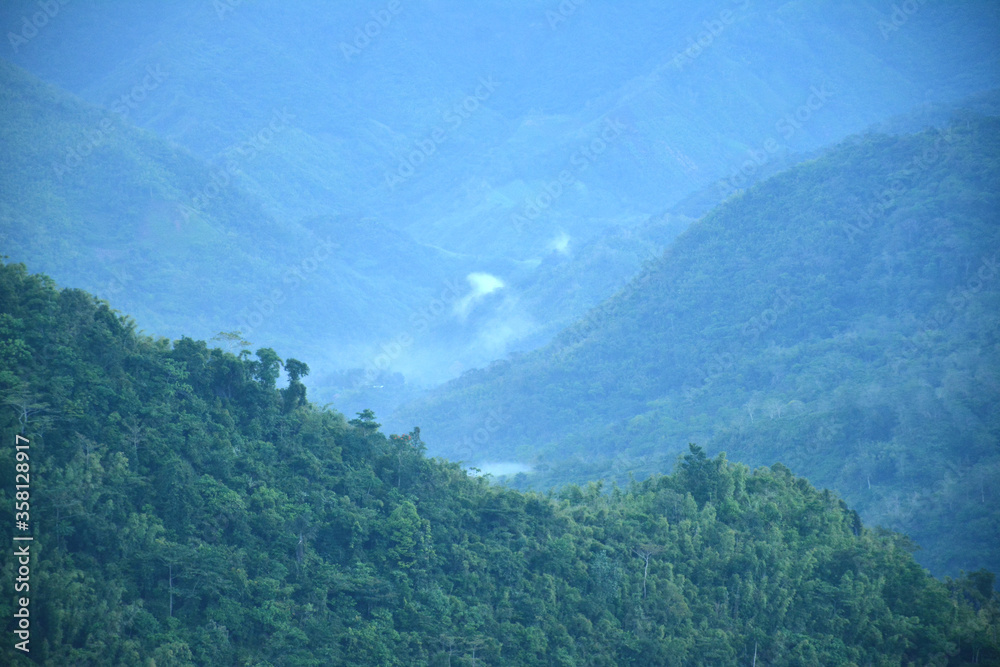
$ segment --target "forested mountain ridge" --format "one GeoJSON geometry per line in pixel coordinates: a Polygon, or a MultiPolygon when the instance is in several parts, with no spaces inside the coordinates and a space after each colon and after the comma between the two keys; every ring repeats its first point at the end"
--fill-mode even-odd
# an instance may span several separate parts
{"type": "MultiPolygon", "coordinates": [[[[322,239],[372,220],[384,232],[376,238],[390,247],[404,231],[419,260],[407,275],[402,264],[370,251],[353,263],[346,252],[282,306],[282,328],[273,317],[249,333],[246,324],[271,308],[266,297],[275,287],[263,279],[260,284],[242,285],[236,307],[224,326],[213,326],[218,313],[201,295],[240,292],[208,271],[161,270],[203,308],[193,315],[165,305],[169,322],[154,320],[135,277],[114,295],[144,328],[167,335],[209,336],[241,326],[255,346],[281,347],[312,360],[314,397],[344,378],[328,372],[367,377],[375,360],[401,336],[416,338],[376,381],[347,382],[322,397],[392,406],[400,397],[386,396],[401,372],[411,385],[432,385],[510,353],[540,345],[622,285],[659,240],[642,236],[644,222],[659,218],[673,203],[717,183],[703,203],[707,207],[793,158],[838,141],[888,116],[943,105],[1000,85],[994,45],[1000,12],[991,0],[918,3],[898,11],[881,0],[439,0],[431,5],[177,1],[61,4],[51,21],[35,0],[0,3],[0,24],[9,26],[7,58],[39,77],[179,146],[208,166],[205,177],[180,189],[187,198],[227,179],[272,219],[282,235],[273,261],[255,261],[260,276],[308,261],[315,239],[301,228],[305,223],[322,239]],[[505,284],[468,322],[446,315],[434,320],[439,329],[418,337],[403,321],[434,303],[448,283],[464,286],[470,272],[488,272],[505,284]],[[604,236],[636,231],[609,263],[586,253],[604,245],[604,236]],[[343,316],[337,321],[322,320],[332,299],[343,316]],[[546,269],[556,261],[567,267],[559,276],[546,269]]],[[[65,282],[111,297],[100,289],[115,278],[102,264],[47,265],[51,258],[24,243],[8,254],[65,282]]],[[[95,232],[111,229],[151,204],[129,198],[125,210],[109,210],[117,222],[86,216],[95,232]]],[[[223,268],[231,261],[212,244],[201,246],[223,268]]],[[[177,250],[176,233],[157,235],[177,250]]],[[[153,218],[162,219],[165,207],[157,199],[153,218]]]]}
{"type": "MultiPolygon", "coordinates": [[[[394,373],[404,372],[410,387],[456,376],[459,368],[476,367],[506,353],[509,344],[538,345],[627,280],[639,258],[660,251],[688,222],[681,215],[624,225],[586,244],[575,242],[567,253],[552,249],[529,261],[512,262],[483,253],[461,254],[416,241],[408,232],[375,217],[351,213],[318,215],[298,220],[272,214],[236,181],[287,133],[295,133],[294,119],[278,114],[265,130],[231,147],[220,160],[206,162],[180,146],[133,125],[134,114],[125,102],[105,111],[43,82],[0,59],[0,144],[6,157],[0,168],[0,252],[116,303],[134,317],[143,329],[175,337],[190,333],[207,339],[220,331],[238,330],[256,346],[285,347],[314,360],[312,383],[324,392],[323,399],[359,407],[395,406],[400,397],[371,388],[389,384],[394,373]],[[489,298],[473,302],[460,319],[450,306],[474,293],[467,277],[475,272],[495,275],[505,286],[489,298]],[[401,336],[410,343],[386,365],[377,364],[386,347],[394,350],[401,336]],[[448,298],[448,307],[438,310],[442,294],[448,298]],[[353,369],[346,380],[334,371],[353,369]]],[[[147,74],[150,87],[167,72],[147,74]]]]}
{"type": "MultiPolygon", "coordinates": [[[[351,420],[308,404],[301,381],[309,367],[267,349],[234,355],[187,338],[171,342],[135,334],[134,324],[82,290],[65,289],[17,264],[0,265],[0,429],[10,443],[17,434],[30,441],[31,653],[19,654],[8,640],[0,650],[10,665],[473,665],[744,665],[756,655],[762,664],[982,665],[1000,659],[1000,604],[989,572],[939,582],[916,566],[905,537],[864,527],[855,513],[828,491],[819,492],[780,464],[754,471],[691,446],[673,474],[618,488],[566,486],[558,496],[512,491],[469,476],[458,465],[424,457],[420,431],[385,437],[370,412],[351,420]],[[289,385],[276,387],[283,366],[289,385]]],[[[14,581],[16,557],[4,549],[0,564],[5,583],[14,581]]],[[[14,596],[4,583],[0,614],[11,619],[14,596]]],[[[3,456],[0,475],[14,479],[14,456],[3,456]]],[[[13,508],[12,487],[4,484],[0,503],[13,508]]]]}
{"type": "Polygon", "coordinates": [[[207,338],[220,331],[240,330],[251,342],[281,343],[314,357],[321,372],[351,365],[370,366],[379,349],[372,341],[387,342],[399,334],[413,312],[425,307],[448,285],[458,299],[470,292],[465,276],[473,270],[512,275],[512,264],[445,251],[416,241],[405,232],[368,217],[350,214],[318,216],[298,221],[273,216],[257,199],[236,184],[237,175],[263,156],[274,137],[295,130],[287,118],[276,116],[263,139],[256,137],[237,146],[222,161],[206,163],[183,148],[133,125],[131,113],[100,109],[43,82],[0,59],[0,143],[6,156],[0,170],[0,251],[38,267],[61,280],[78,277],[82,287],[103,298],[113,298],[146,329],[177,337],[190,329],[207,338]],[[293,314],[310,311],[308,319],[293,314]],[[366,307],[377,300],[379,309],[366,307]]]}
{"type": "Polygon", "coordinates": [[[517,482],[541,487],[565,481],[647,474],[663,468],[692,440],[754,466],[784,460],[815,484],[836,489],[869,521],[902,530],[924,547],[918,558],[937,573],[1000,565],[1000,521],[995,494],[1000,473],[1000,377],[1000,343],[997,338],[1000,165],[1000,120],[970,116],[944,129],[903,136],[861,136],[732,197],[682,234],[661,260],[545,348],[468,373],[394,416],[393,423],[422,423],[435,452],[476,462],[501,460],[534,464],[536,473],[517,482]],[[494,412],[507,417],[486,439],[469,437],[494,412]]]}

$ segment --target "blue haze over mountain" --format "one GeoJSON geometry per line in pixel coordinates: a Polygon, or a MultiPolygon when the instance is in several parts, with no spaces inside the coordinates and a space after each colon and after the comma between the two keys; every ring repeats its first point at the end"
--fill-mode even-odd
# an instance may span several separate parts
{"type": "MultiPolygon", "coordinates": [[[[686,216],[820,147],[893,115],[948,104],[997,85],[997,8],[994,3],[677,2],[673,3],[548,2],[310,3],[233,3],[188,0],[174,3],[51,4],[42,20],[37,2],[7,2],[0,23],[8,32],[6,59],[174,145],[205,163],[205,180],[171,188],[150,183],[148,200],[99,214],[90,234],[63,236],[67,254],[90,258],[96,245],[121,258],[135,249],[126,236],[101,239],[101,217],[150,216],[150,210],[182,212],[169,245],[192,249],[197,219],[237,243],[248,242],[255,270],[235,277],[203,247],[190,270],[130,282],[114,293],[144,325],[171,336],[242,328],[251,342],[311,353],[316,389],[343,400],[382,401],[382,396],[356,394],[401,370],[411,381],[434,382],[543,341],[615,290],[690,221],[686,216]],[[309,261],[316,238],[329,237],[346,248],[308,276],[309,298],[295,292],[273,317],[266,299],[289,269],[309,261]],[[264,221],[253,234],[212,214],[214,182],[255,202],[264,221]],[[231,297],[209,310],[184,312],[182,295],[228,280],[231,297]],[[666,211],[697,191],[701,208],[666,211]],[[492,275],[493,292],[477,293],[476,273],[492,275]],[[329,376],[330,370],[359,368],[353,375],[329,376]]],[[[11,254],[62,280],[108,296],[106,266],[44,253],[27,232],[13,230],[11,254]]],[[[135,276],[143,267],[122,258],[120,270],[135,276]]]]}
{"type": "MultiPolygon", "coordinates": [[[[0,424],[19,450],[0,462],[5,480],[31,473],[33,660],[47,664],[759,664],[902,664],[994,664],[998,659],[1000,529],[1000,4],[993,0],[359,0],[350,2],[6,0],[0,11],[0,424]]],[[[0,616],[29,604],[0,596],[0,616]]],[[[0,571],[23,566],[9,550],[0,571]]]]}

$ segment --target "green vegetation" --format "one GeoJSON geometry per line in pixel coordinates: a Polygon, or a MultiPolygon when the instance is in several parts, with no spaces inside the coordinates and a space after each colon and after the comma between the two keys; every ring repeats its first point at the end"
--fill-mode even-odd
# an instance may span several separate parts
{"type": "MultiPolygon", "coordinates": [[[[248,339],[311,360],[314,397],[338,381],[329,371],[364,367],[397,337],[414,333],[405,322],[471,271],[493,272],[509,287],[466,323],[445,317],[389,369],[424,387],[497,358],[540,345],[622,286],[660,239],[646,235],[640,224],[701,189],[692,206],[702,213],[735,185],[714,186],[721,178],[743,185],[888,116],[940,105],[949,109],[969,95],[1000,85],[994,44],[1000,15],[993,0],[926,3],[887,34],[880,24],[892,19],[893,4],[882,0],[788,2],[784,0],[653,0],[575,8],[582,3],[481,0],[474,7],[457,0],[402,10],[358,56],[346,57],[340,44],[352,44],[382,8],[314,1],[283,4],[178,0],[170,3],[80,3],[4,58],[109,114],[48,90],[18,109],[25,86],[0,62],[0,141],[17,187],[3,192],[4,252],[59,281],[113,300],[150,332],[204,337],[242,327],[240,311],[268,310],[267,296],[329,236],[346,249],[325,263],[248,339]],[[114,131],[64,182],[54,182],[50,167],[110,118],[114,131]],[[485,77],[498,83],[486,100],[470,99],[485,77]],[[604,146],[600,137],[609,119],[624,129],[604,146]],[[202,206],[193,201],[227,179],[229,184],[202,206]],[[552,257],[549,248],[566,234],[568,254],[552,257]],[[373,244],[360,255],[345,248],[362,240],[373,244]],[[180,205],[200,210],[201,217],[178,217],[180,205]]],[[[383,379],[337,386],[321,398],[388,410],[406,393],[383,379]]],[[[40,10],[36,0],[0,2],[0,23],[13,29],[40,10]]]]}
{"type": "MultiPolygon", "coordinates": [[[[420,431],[386,437],[368,410],[351,420],[306,403],[301,381],[309,366],[266,349],[235,356],[186,337],[173,342],[135,334],[133,323],[83,291],[57,289],[52,281],[11,263],[0,267],[0,379],[5,402],[0,424],[6,442],[19,433],[30,439],[32,551],[30,660],[47,665],[564,665],[747,665],[755,653],[761,664],[985,664],[1000,658],[999,602],[987,571],[956,580],[935,581],[912,560],[910,543],[900,535],[863,528],[857,515],[828,491],[819,492],[781,465],[751,471],[692,445],[675,472],[618,488],[566,486],[557,496],[508,490],[466,475],[459,465],[424,457],[420,431]],[[282,366],[288,387],[277,388],[282,366]]],[[[15,561],[5,549],[0,564],[4,584],[0,616],[11,619],[15,561]]],[[[7,640],[2,647],[7,665],[30,664],[7,640]]],[[[14,480],[13,455],[0,457],[0,478],[14,480]]],[[[0,505],[13,508],[12,486],[3,483],[0,505]]]]}
{"type": "Polygon", "coordinates": [[[641,477],[665,470],[690,441],[753,466],[783,461],[816,485],[836,490],[871,523],[905,532],[923,548],[917,559],[938,575],[1000,566],[1000,448],[1000,327],[996,316],[1000,311],[1000,119],[969,116],[944,130],[897,137],[873,135],[851,139],[822,157],[793,168],[729,199],[681,235],[661,260],[545,348],[469,372],[393,417],[393,424],[422,423],[436,453],[470,460],[531,462],[537,472],[514,480],[517,486],[539,488],[591,479],[641,477]],[[471,436],[493,414],[506,415],[502,427],[477,441],[471,436]]]}
{"type": "Polygon", "coordinates": [[[7,153],[0,170],[0,251],[56,278],[111,300],[135,317],[143,329],[177,337],[190,332],[207,338],[216,332],[240,329],[250,341],[293,349],[312,358],[318,371],[375,358],[377,345],[407,331],[411,313],[437,297],[449,279],[464,286],[465,273],[483,267],[477,258],[463,257],[415,242],[406,233],[355,215],[326,215],[295,222],[268,214],[259,201],[240,187],[243,171],[258,158],[247,152],[208,164],[183,149],[131,124],[129,117],[92,106],[0,59],[0,143],[7,153]]]}
{"type": "Polygon", "coordinates": [[[641,0],[628,5],[577,0],[398,3],[244,3],[235,0],[113,3],[11,0],[0,5],[11,48],[0,62],[0,360],[0,505],[32,539],[0,552],[0,617],[31,627],[29,654],[7,633],[0,664],[150,667],[198,665],[643,665],[1000,665],[1000,317],[1000,132],[996,0],[921,1],[641,0]],[[468,464],[529,472],[496,480],[468,474],[468,464]],[[425,387],[490,362],[427,395],[425,387]],[[818,151],[876,122],[879,130],[818,151]]]}
{"type": "Polygon", "coordinates": [[[641,258],[666,245],[688,221],[658,219],[617,229],[606,237],[574,245],[574,262],[558,253],[524,262],[451,252],[415,241],[409,234],[376,219],[353,214],[323,214],[297,220],[269,213],[259,199],[245,191],[246,173],[278,142],[206,163],[178,146],[131,124],[132,117],[99,109],[40,81],[0,59],[0,144],[8,151],[0,170],[0,251],[57,279],[108,299],[135,318],[142,329],[174,337],[193,335],[201,337],[238,329],[254,344],[289,349],[312,360],[313,380],[324,392],[322,399],[363,408],[375,405],[386,412],[414,393],[413,382],[442,381],[455,375],[447,366],[458,361],[466,368],[485,363],[505,353],[507,342],[540,345],[626,281],[641,258]],[[468,291],[467,273],[491,271],[518,288],[519,300],[457,322],[449,305],[468,291]],[[413,341],[391,359],[392,369],[374,367],[375,360],[402,337],[413,341]],[[389,377],[402,368],[412,385],[391,392],[389,377]],[[493,335],[498,321],[511,328],[505,338],[484,343],[476,334],[493,335]],[[449,307],[437,309],[442,294],[448,294],[449,307]],[[344,378],[333,370],[352,369],[344,378]]]}

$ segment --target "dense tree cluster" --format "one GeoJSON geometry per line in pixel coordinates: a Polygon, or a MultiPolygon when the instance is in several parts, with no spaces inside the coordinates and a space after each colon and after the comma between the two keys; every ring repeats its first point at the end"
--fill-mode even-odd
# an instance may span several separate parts
{"type": "Polygon", "coordinates": [[[920,562],[938,575],[982,568],[1000,570],[1000,448],[1000,325],[1000,119],[969,116],[944,129],[899,136],[869,135],[852,138],[815,160],[804,163],[737,194],[689,228],[621,293],[597,307],[545,347],[467,374],[434,391],[404,412],[405,423],[422,423],[441,454],[498,410],[510,418],[475,455],[484,459],[533,463],[537,473],[518,482],[519,488],[648,475],[664,469],[692,441],[752,466],[784,462],[815,484],[837,490],[868,522],[910,534],[921,546],[920,562]]]}
{"type": "MultiPolygon", "coordinates": [[[[6,664],[89,665],[692,665],[759,664],[947,665],[999,660],[998,601],[990,572],[939,582],[915,564],[904,536],[868,529],[833,493],[817,491],[780,464],[754,471],[692,446],[673,473],[614,488],[566,486],[557,494],[521,493],[466,474],[459,465],[425,457],[419,430],[386,437],[369,411],[351,420],[307,403],[300,380],[309,367],[265,349],[235,355],[185,337],[173,342],[137,334],[131,321],[80,290],[57,290],[52,281],[11,263],[0,267],[0,381],[6,403],[0,417],[5,440],[21,434],[30,439],[35,557],[32,567],[32,650],[28,658],[3,643],[6,664]],[[289,386],[277,388],[284,368],[289,386]]],[[[0,558],[0,616],[11,619],[15,561],[7,549],[0,558]]],[[[13,456],[2,456],[0,479],[13,480],[13,456]]],[[[3,483],[0,506],[13,507],[11,484],[3,483]]]]}

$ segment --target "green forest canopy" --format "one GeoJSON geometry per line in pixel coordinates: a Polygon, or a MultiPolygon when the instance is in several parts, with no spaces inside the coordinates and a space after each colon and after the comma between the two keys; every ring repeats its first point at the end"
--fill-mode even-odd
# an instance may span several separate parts
{"type": "MultiPolygon", "coordinates": [[[[19,434],[31,440],[33,551],[31,589],[32,641],[29,657],[14,651],[9,635],[1,650],[8,664],[137,665],[705,665],[738,664],[807,665],[987,664],[1000,659],[1000,607],[991,572],[937,581],[915,564],[905,536],[863,527],[857,514],[829,491],[818,491],[780,464],[754,471],[691,445],[674,472],[621,487],[568,485],[557,494],[521,493],[468,475],[459,465],[425,457],[419,429],[404,435],[383,435],[370,411],[350,419],[307,403],[301,381],[309,366],[266,349],[234,355],[185,337],[174,342],[137,334],[131,321],[81,290],[65,289],[17,264],[0,265],[0,385],[6,402],[0,418],[6,441],[19,434]],[[289,386],[277,388],[282,366],[289,386]]],[[[10,550],[3,550],[0,616],[12,618],[14,565],[10,550]]],[[[14,480],[13,456],[0,457],[2,479],[14,480]]],[[[12,485],[3,483],[0,504],[13,507],[12,485]]]]}
{"type": "Polygon", "coordinates": [[[920,562],[939,575],[1000,566],[1000,503],[995,490],[1000,474],[1000,323],[1000,255],[1000,118],[967,116],[945,129],[898,136],[866,135],[849,139],[817,159],[801,164],[734,196],[693,225],[623,291],[598,306],[545,347],[472,371],[434,390],[393,417],[393,424],[423,423],[436,453],[479,461],[516,461],[533,465],[536,472],[517,482],[520,488],[653,474],[666,468],[690,441],[755,467],[782,461],[816,484],[836,490],[870,522],[909,534],[921,545],[920,562]],[[508,418],[482,445],[468,437],[495,412],[508,418]]]}

